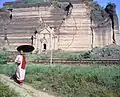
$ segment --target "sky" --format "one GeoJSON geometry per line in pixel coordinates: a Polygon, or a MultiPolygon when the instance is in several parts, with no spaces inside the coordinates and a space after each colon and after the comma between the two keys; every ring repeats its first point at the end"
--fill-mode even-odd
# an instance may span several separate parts
{"type": "MultiPolygon", "coordinates": [[[[106,8],[105,7],[109,2],[117,4],[116,5],[116,10],[118,17],[119,21],[119,25],[120,25],[120,0],[95,0],[93,1],[97,1],[99,5],[100,4],[102,7],[106,8]]],[[[119,27],[120,27],[120,26],[119,26],[119,27]]]]}
{"type": "Polygon", "coordinates": [[[9,2],[14,1],[16,0],[0,0],[0,9],[2,7],[4,2],[9,2]]]}
{"type": "MultiPolygon", "coordinates": [[[[112,2],[110,3],[115,3],[116,5],[116,11],[118,16],[119,22],[119,26],[120,24],[120,8],[119,3],[120,5],[120,0],[95,0],[93,1],[97,1],[101,6],[105,8],[105,5],[106,7],[107,3],[112,2]]],[[[16,1],[14,0],[0,0],[0,7],[2,7],[4,2],[16,1]]]]}

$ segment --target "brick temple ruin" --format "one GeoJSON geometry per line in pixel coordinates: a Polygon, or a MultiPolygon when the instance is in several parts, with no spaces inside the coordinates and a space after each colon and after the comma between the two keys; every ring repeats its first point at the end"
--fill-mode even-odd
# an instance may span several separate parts
{"type": "MultiPolygon", "coordinates": [[[[54,50],[77,51],[85,51],[90,50],[95,47],[102,47],[106,45],[108,45],[112,43],[112,34],[111,21],[108,16],[107,13],[104,12],[106,16],[102,17],[101,13],[97,12],[96,17],[97,15],[101,18],[96,19],[99,21],[94,20],[92,23],[90,17],[90,12],[89,8],[85,3],[80,0],[71,0],[71,2],[66,2],[63,0],[60,1],[62,2],[59,2],[60,7],[56,7],[52,4],[48,2],[46,2],[39,4],[24,4],[21,2],[8,2],[4,3],[4,7],[7,11],[0,12],[0,41],[0,48],[4,48],[8,50],[16,50],[16,47],[22,44],[30,44],[34,46],[36,51],[40,52],[49,50],[53,49],[54,50]],[[67,6],[70,5],[69,10],[64,10],[64,6],[67,6]]],[[[117,16],[115,16],[115,36],[119,38],[119,28],[117,16]]],[[[120,42],[116,38],[116,43],[120,42]]]]}

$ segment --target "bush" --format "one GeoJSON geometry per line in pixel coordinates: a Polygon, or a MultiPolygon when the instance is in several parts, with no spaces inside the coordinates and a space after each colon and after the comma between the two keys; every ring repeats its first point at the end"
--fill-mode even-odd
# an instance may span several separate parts
{"type": "Polygon", "coordinates": [[[87,53],[86,51],[83,55],[82,53],[82,57],[83,59],[87,59],[91,58],[91,52],[89,50],[87,53]]]}
{"type": "Polygon", "coordinates": [[[5,52],[0,52],[0,64],[6,64],[7,62],[7,56],[5,52]]]}
{"type": "Polygon", "coordinates": [[[92,58],[95,59],[120,59],[120,46],[115,44],[110,44],[112,45],[108,45],[102,48],[94,48],[91,53],[92,58]]]}
{"type": "MultiPolygon", "coordinates": [[[[66,52],[62,51],[56,52],[58,51],[53,51],[53,59],[67,60],[74,61],[80,60],[83,59],[87,59],[91,58],[90,51],[86,52],[66,52]]],[[[26,54],[27,60],[30,61],[43,60],[49,60],[50,58],[50,52],[46,52],[48,53],[34,54],[26,54]]]]}

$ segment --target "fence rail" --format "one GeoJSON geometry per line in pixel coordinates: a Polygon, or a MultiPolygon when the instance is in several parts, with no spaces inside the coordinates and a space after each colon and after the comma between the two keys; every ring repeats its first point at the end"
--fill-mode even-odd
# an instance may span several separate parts
{"type": "MultiPolygon", "coordinates": [[[[96,64],[94,63],[99,64],[111,65],[109,64],[113,65],[112,64],[114,65],[115,63],[116,65],[120,65],[120,59],[113,59],[109,60],[111,59],[107,60],[109,59],[94,60],[87,59],[77,60],[78,61],[74,60],[75,61],[71,60],[73,61],[69,60],[59,59],[56,58],[55,60],[54,58],[52,63],[65,64],[96,64]]],[[[50,63],[50,59],[46,59],[42,60],[40,60],[28,61],[31,63],[50,63]]],[[[14,60],[8,60],[8,62],[14,62],[14,60]]]]}

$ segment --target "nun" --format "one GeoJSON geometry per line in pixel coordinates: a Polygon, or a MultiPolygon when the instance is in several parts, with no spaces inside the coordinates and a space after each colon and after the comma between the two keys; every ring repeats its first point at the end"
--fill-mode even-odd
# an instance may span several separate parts
{"type": "Polygon", "coordinates": [[[16,77],[17,78],[15,78],[17,83],[21,85],[22,85],[25,78],[26,64],[26,58],[24,52],[30,52],[34,50],[34,47],[30,45],[22,45],[17,48],[18,52],[18,54],[15,60],[16,65],[17,63],[16,75],[15,73],[16,77]]]}

